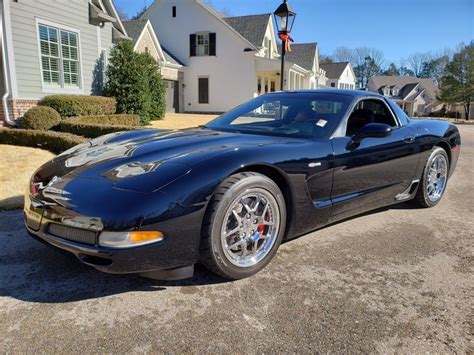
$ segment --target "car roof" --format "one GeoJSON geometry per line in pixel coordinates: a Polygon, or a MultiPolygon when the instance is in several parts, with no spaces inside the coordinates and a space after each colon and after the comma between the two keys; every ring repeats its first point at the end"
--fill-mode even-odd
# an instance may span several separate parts
{"type": "Polygon", "coordinates": [[[307,93],[330,94],[343,95],[357,97],[383,97],[382,95],[373,92],[360,90],[335,89],[318,89],[314,90],[288,90],[275,92],[269,94],[294,94],[307,93]]]}

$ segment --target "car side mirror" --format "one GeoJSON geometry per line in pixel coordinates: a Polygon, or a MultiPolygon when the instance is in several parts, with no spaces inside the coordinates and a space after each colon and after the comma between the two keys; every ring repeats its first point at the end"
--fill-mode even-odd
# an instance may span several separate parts
{"type": "Polygon", "coordinates": [[[368,123],[358,132],[353,136],[348,144],[347,149],[354,149],[358,147],[363,139],[368,138],[383,138],[391,135],[392,131],[392,127],[386,124],[380,123],[368,123]]]}

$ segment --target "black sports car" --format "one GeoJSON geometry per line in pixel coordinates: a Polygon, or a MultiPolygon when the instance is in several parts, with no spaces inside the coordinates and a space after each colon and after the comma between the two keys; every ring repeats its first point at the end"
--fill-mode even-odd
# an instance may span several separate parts
{"type": "Polygon", "coordinates": [[[95,139],[66,151],[41,167],[32,177],[24,208],[27,230],[36,238],[75,254],[81,262],[102,271],[112,273],[134,273],[157,278],[183,278],[192,276],[194,263],[201,262],[211,271],[230,279],[239,279],[256,273],[268,264],[284,239],[290,239],[342,219],[377,208],[410,200],[422,207],[433,207],[439,202],[458,160],[461,142],[458,129],[446,121],[410,120],[396,104],[377,94],[356,91],[320,90],[266,94],[242,105],[199,128],[176,131],[145,130],[112,134],[95,139]]]}

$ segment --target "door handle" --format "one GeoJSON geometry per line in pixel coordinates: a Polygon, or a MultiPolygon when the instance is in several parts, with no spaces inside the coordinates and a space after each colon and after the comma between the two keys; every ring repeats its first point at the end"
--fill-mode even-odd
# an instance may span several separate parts
{"type": "Polygon", "coordinates": [[[403,141],[405,143],[409,144],[414,142],[415,140],[415,136],[408,136],[404,138],[403,141]]]}

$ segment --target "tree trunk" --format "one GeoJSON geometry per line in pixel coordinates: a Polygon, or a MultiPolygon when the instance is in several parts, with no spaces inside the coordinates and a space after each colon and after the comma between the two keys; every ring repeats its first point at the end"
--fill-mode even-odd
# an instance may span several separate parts
{"type": "Polygon", "coordinates": [[[468,120],[469,120],[470,114],[470,110],[471,102],[466,102],[468,103],[464,105],[465,111],[465,119],[468,120]]]}

